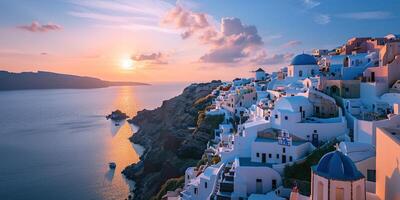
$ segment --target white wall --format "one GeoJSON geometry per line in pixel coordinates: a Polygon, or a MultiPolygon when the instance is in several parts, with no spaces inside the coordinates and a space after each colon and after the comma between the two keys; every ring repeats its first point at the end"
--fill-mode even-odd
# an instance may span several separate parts
{"type": "Polygon", "coordinates": [[[289,133],[299,137],[306,140],[308,139],[311,140],[312,135],[314,132],[314,130],[316,130],[320,141],[327,141],[338,136],[349,133],[348,132],[347,126],[347,122],[344,117],[340,117],[340,122],[319,123],[315,122],[311,123],[312,122],[302,123],[287,123],[280,125],[274,125],[271,127],[275,128],[287,130],[289,133]],[[309,137],[306,136],[308,135],[309,137]]]}
{"type": "Polygon", "coordinates": [[[379,127],[386,127],[395,125],[400,123],[400,115],[395,115],[388,119],[376,121],[368,121],[357,119],[355,119],[354,124],[354,141],[359,142],[361,142],[371,144],[375,146],[376,132],[376,128],[379,127]]]}
{"type": "Polygon", "coordinates": [[[277,183],[277,187],[281,185],[282,183],[281,177],[278,172],[277,172],[271,168],[267,167],[247,167],[239,166],[235,168],[234,185],[234,192],[232,195],[232,199],[236,199],[239,197],[247,197],[247,194],[256,193],[256,179],[262,179],[262,184],[263,188],[262,193],[266,193],[272,190],[272,180],[275,179],[277,183]]]}

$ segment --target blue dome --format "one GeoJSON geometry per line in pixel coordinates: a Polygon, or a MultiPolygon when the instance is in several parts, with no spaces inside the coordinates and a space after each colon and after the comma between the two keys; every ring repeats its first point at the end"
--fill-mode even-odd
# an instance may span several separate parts
{"type": "Polygon", "coordinates": [[[347,181],[353,181],[358,180],[364,177],[358,170],[353,162],[350,158],[339,151],[335,151],[328,153],[321,158],[317,166],[314,166],[312,169],[314,173],[320,176],[324,177],[328,179],[347,181]]]}
{"type": "Polygon", "coordinates": [[[306,54],[302,53],[304,54],[300,54],[296,56],[292,59],[291,65],[317,65],[317,60],[312,55],[306,54]]]}

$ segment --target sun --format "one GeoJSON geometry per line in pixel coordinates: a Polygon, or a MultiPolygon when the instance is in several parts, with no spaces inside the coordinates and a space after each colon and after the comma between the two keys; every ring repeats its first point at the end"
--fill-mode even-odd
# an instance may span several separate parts
{"type": "Polygon", "coordinates": [[[133,68],[133,63],[132,59],[128,58],[124,58],[126,59],[122,59],[120,62],[121,67],[126,70],[132,70],[133,68]]]}

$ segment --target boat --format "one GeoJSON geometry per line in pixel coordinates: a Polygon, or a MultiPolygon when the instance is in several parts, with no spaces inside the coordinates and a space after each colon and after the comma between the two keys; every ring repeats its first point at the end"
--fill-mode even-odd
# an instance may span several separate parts
{"type": "Polygon", "coordinates": [[[109,165],[110,169],[115,169],[116,167],[116,163],[114,162],[110,162],[109,165]]]}

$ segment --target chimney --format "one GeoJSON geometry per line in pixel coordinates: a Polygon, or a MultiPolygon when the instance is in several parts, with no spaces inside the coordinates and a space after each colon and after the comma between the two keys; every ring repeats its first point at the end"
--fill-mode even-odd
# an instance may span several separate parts
{"type": "Polygon", "coordinates": [[[400,107],[398,103],[394,103],[393,106],[393,113],[397,115],[399,115],[400,107]]]}

